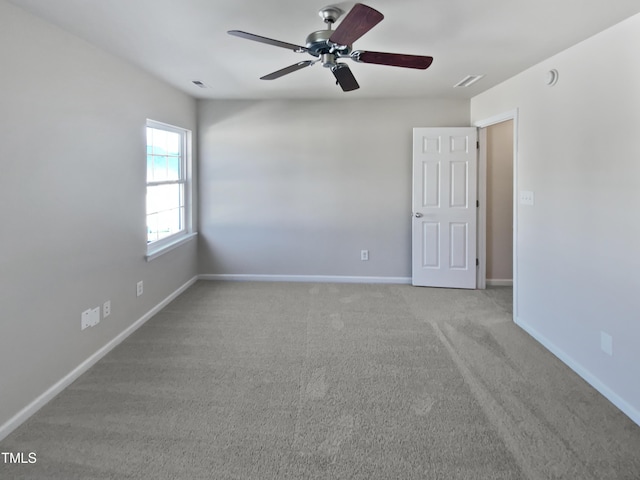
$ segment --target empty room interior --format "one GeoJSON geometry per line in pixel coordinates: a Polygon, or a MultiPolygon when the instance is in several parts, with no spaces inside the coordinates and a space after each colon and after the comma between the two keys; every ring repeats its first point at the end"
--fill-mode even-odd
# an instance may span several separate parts
{"type": "Polygon", "coordinates": [[[0,267],[0,478],[139,478],[294,479],[298,478],[543,479],[639,479],[640,473],[640,144],[635,139],[640,128],[640,4],[636,1],[428,1],[348,3],[173,0],[0,0],[0,194],[2,209],[0,267]]]}

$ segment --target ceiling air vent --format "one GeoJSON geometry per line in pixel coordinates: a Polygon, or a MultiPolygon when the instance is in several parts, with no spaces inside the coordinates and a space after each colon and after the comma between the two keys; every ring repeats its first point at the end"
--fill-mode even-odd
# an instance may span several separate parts
{"type": "Polygon", "coordinates": [[[458,88],[463,87],[465,88],[470,86],[475,83],[481,79],[486,75],[483,74],[481,75],[469,75],[462,79],[461,81],[454,85],[454,88],[458,88]]]}

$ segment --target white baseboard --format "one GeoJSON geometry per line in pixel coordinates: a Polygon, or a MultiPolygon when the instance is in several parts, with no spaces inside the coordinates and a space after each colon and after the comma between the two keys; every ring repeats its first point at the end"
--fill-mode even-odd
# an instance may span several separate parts
{"type": "Polygon", "coordinates": [[[113,339],[93,354],[24,408],[0,427],[0,441],[7,437],[10,433],[18,427],[89,369],[114,348],[179,295],[198,280],[197,275],[180,287],[161,302],[128,327],[113,339]]]}
{"type": "Polygon", "coordinates": [[[202,274],[197,277],[201,280],[236,281],[258,281],[281,282],[306,282],[329,283],[364,283],[387,284],[411,284],[411,277],[388,277],[366,276],[336,276],[314,275],[264,275],[242,274],[202,274]]]}
{"type": "Polygon", "coordinates": [[[507,286],[512,287],[513,285],[513,279],[486,279],[486,285],[489,286],[507,286]]]}
{"type": "Polygon", "coordinates": [[[518,325],[552,353],[606,398],[626,415],[635,423],[640,426],[640,412],[603,383],[588,370],[566,353],[525,321],[520,318],[516,317],[515,322],[518,325]]]}

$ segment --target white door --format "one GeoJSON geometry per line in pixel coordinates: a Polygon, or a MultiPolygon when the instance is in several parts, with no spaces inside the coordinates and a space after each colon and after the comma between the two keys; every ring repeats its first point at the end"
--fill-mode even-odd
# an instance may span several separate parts
{"type": "Polygon", "coordinates": [[[476,289],[477,149],[477,129],[472,127],[453,128],[413,128],[413,206],[412,229],[412,284],[418,286],[426,286],[476,289]]]}

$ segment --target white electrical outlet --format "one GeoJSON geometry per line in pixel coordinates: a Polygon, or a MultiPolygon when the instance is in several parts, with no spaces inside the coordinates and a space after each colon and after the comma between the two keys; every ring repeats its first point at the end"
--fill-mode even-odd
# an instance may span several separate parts
{"type": "Polygon", "coordinates": [[[100,321],[100,307],[96,307],[91,311],[92,321],[92,326],[93,326],[97,325],[100,321]]]}
{"type": "Polygon", "coordinates": [[[103,319],[107,317],[111,314],[111,305],[110,300],[107,300],[103,305],[103,319]]]}
{"type": "Polygon", "coordinates": [[[369,251],[367,250],[361,250],[361,261],[368,261],[369,259],[369,251]]]}
{"type": "Polygon", "coordinates": [[[81,317],[81,330],[97,325],[100,321],[100,307],[94,307],[96,308],[86,310],[82,312],[81,317]]]}
{"type": "Polygon", "coordinates": [[[139,281],[137,284],[137,296],[141,296],[143,293],[144,292],[143,281],[139,281]]]}
{"type": "Polygon", "coordinates": [[[91,309],[90,309],[83,311],[81,315],[81,330],[83,330],[91,326],[91,309]]]}

